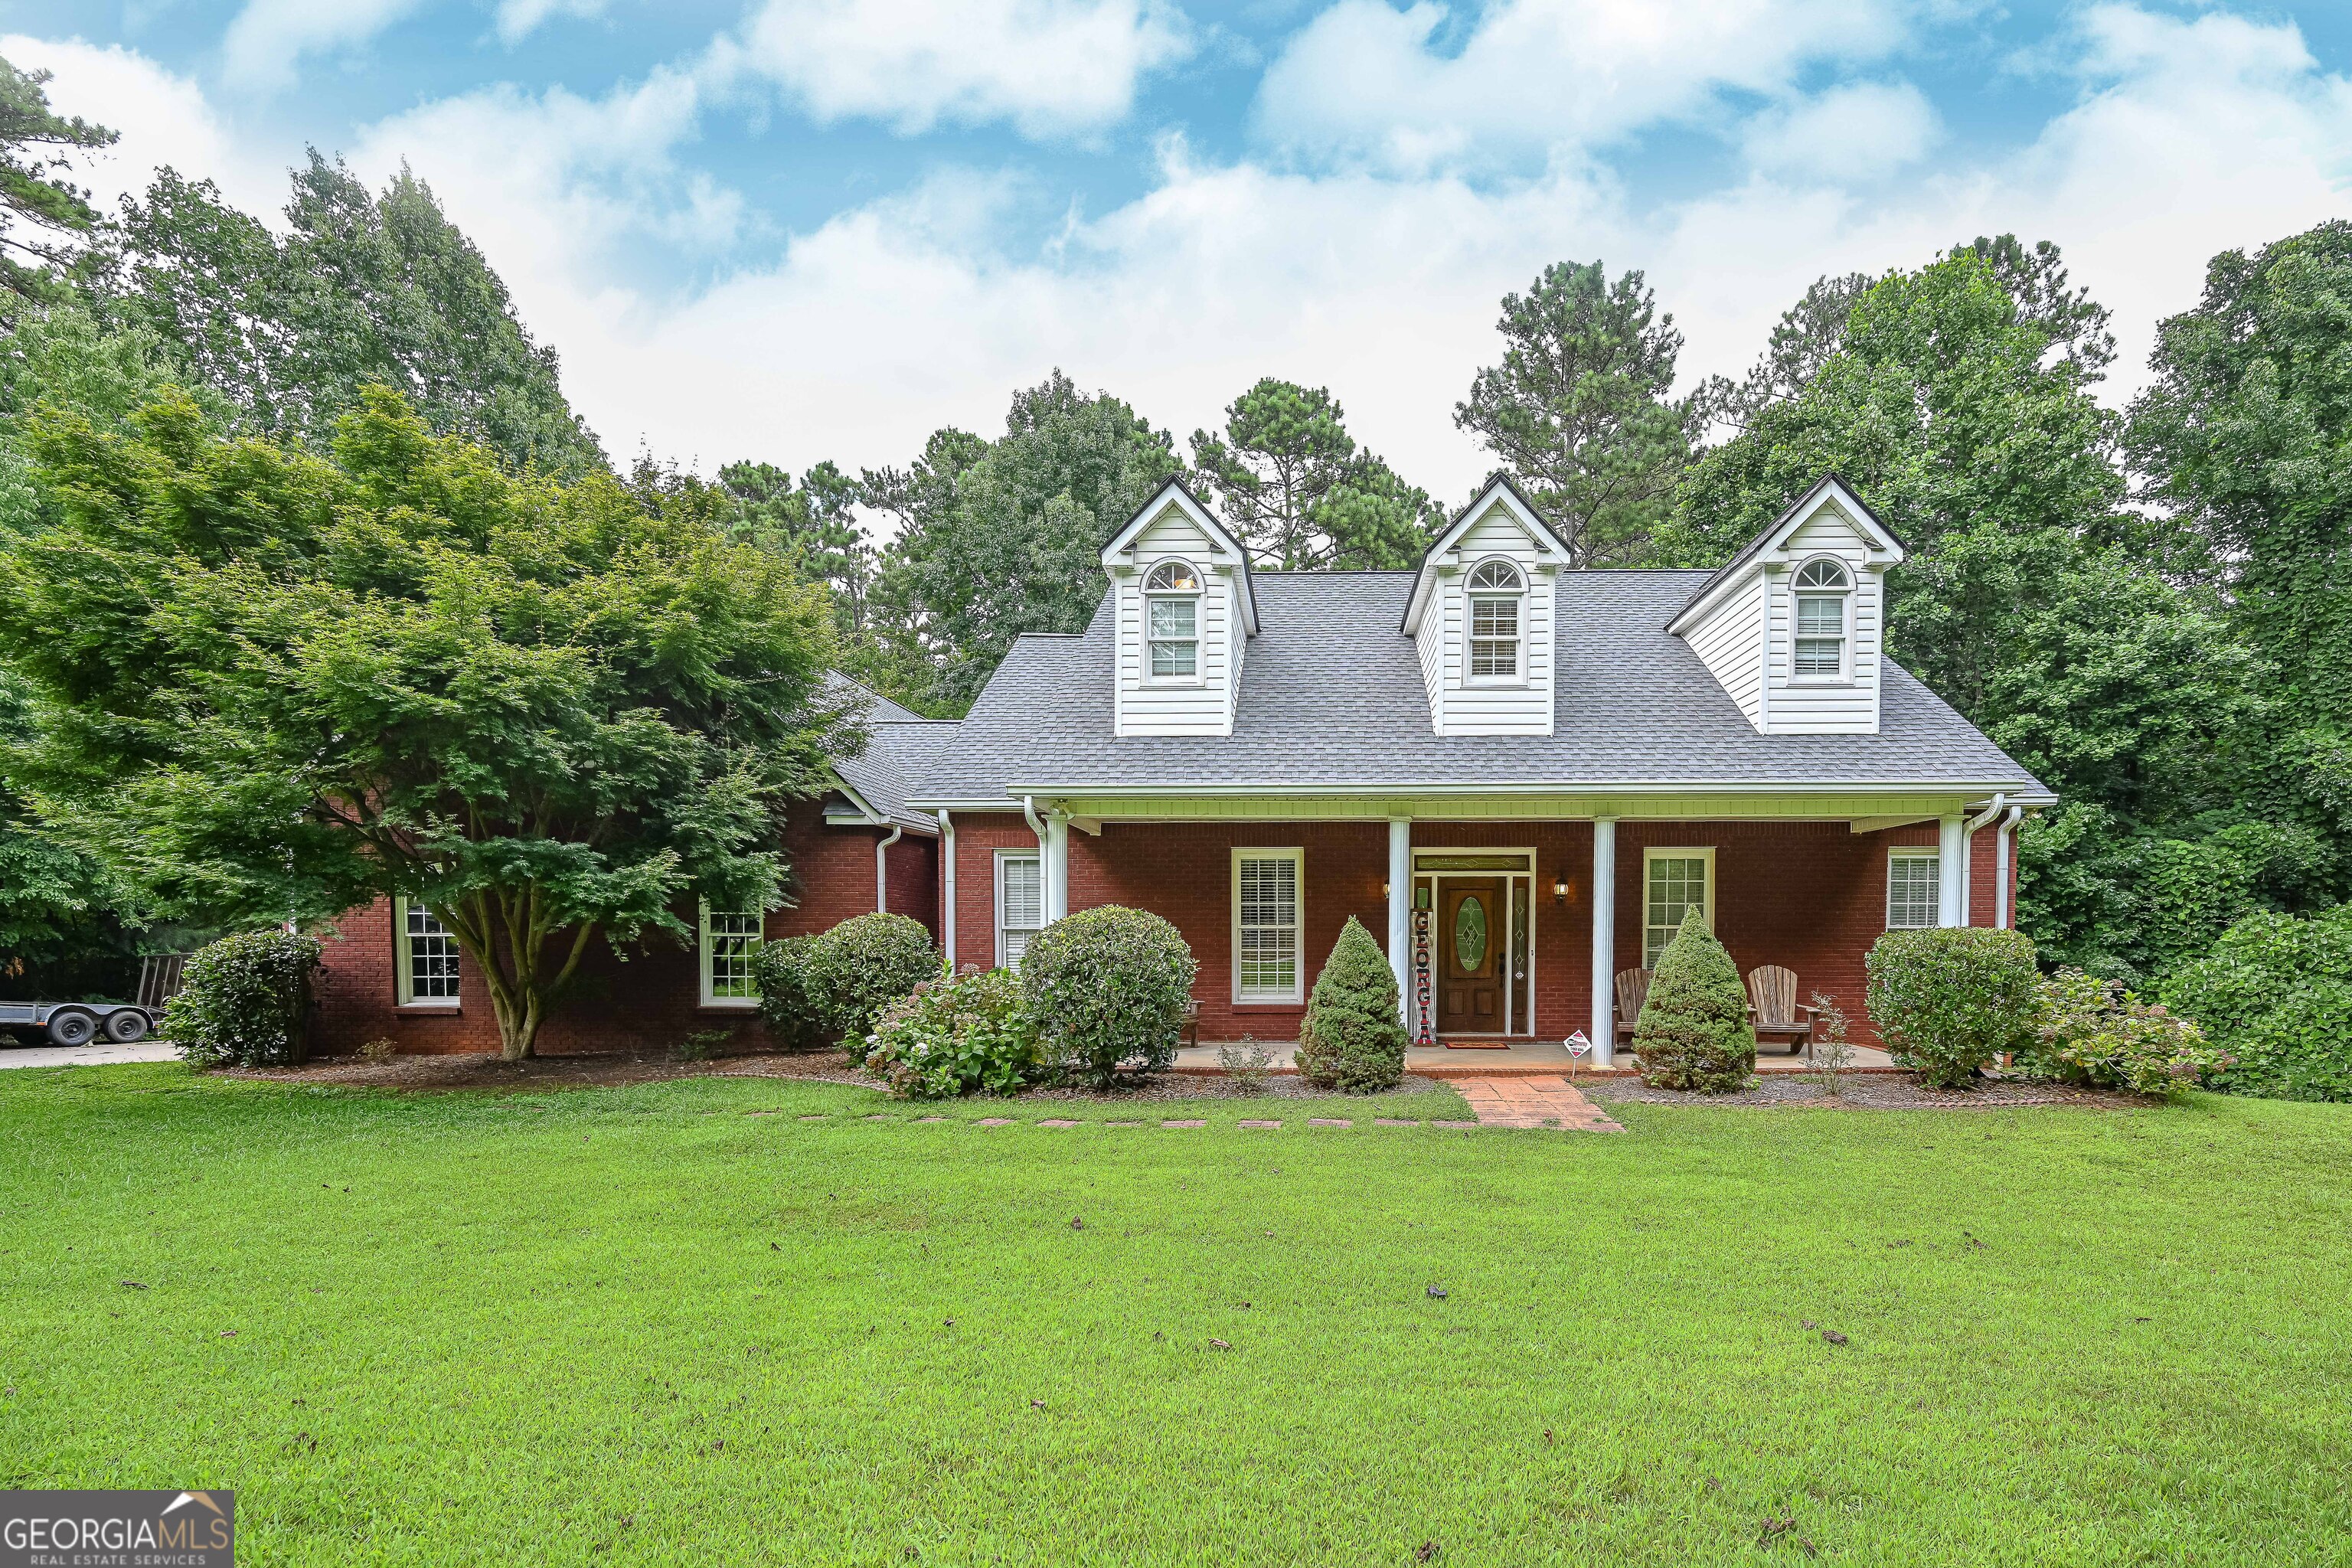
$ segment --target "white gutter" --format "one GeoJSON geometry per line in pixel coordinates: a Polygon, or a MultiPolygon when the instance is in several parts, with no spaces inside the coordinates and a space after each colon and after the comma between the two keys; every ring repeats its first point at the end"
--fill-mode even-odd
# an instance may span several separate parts
{"type": "Polygon", "coordinates": [[[2010,868],[2013,831],[2024,814],[2024,807],[2011,804],[1999,827],[1996,837],[1994,925],[1998,929],[2011,929],[2013,917],[2010,905],[2011,889],[2010,868]]]}
{"type": "MultiPolygon", "coordinates": [[[[1966,823],[1963,828],[1959,866],[1960,924],[1966,926],[1972,921],[1971,876],[1972,861],[1972,842],[1975,833],[2008,809],[2009,798],[2005,793],[1997,793],[1984,812],[1966,823]]],[[[1995,925],[2000,923],[1997,910],[1995,925]]]]}
{"type": "MultiPolygon", "coordinates": [[[[1796,779],[1779,781],[1633,783],[1503,780],[1487,783],[1394,783],[1348,781],[1321,784],[1293,782],[1192,784],[1097,783],[1008,785],[1008,795],[995,801],[924,798],[908,802],[930,809],[945,805],[961,809],[1010,809],[1014,799],[1034,802],[1034,796],[1134,798],[1237,795],[1326,796],[1355,798],[1509,795],[1538,794],[1605,796],[1633,795],[1847,795],[1903,794],[1979,798],[1997,790],[2028,805],[2055,804],[2055,795],[2025,793],[2015,780],[1903,780],[1824,783],[1796,779]]],[[[1030,805],[1022,809],[1036,824],[1030,805]]]]}
{"type": "Polygon", "coordinates": [[[876,854],[877,879],[877,912],[887,913],[887,850],[900,839],[904,831],[903,825],[894,825],[889,834],[877,842],[876,854]]]}
{"type": "Polygon", "coordinates": [[[938,811],[943,877],[941,923],[942,942],[946,971],[950,975],[956,974],[956,874],[954,828],[949,812],[942,808],[938,811]]]}

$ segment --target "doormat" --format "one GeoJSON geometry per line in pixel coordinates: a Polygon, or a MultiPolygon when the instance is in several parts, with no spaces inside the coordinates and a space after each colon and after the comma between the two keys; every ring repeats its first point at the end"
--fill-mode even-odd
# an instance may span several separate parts
{"type": "Polygon", "coordinates": [[[1511,1048],[1507,1042],[1461,1042],[1448,1041],[1444,1043],[1446,1048],[1455,1050],[1507,1050],[1511,1048]]]}

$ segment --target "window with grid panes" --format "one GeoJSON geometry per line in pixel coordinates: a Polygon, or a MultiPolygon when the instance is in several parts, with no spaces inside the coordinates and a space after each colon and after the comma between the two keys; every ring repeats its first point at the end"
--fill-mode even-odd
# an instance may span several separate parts
{"type": "Polygon", "coordinates": [[[1244,1002],[1286,1002],[1297,1000],[1301,987],[1300,910],[1301,856],[1297,850],[1240,851],[1235,871],[1237,999],[1244,1002]]]}

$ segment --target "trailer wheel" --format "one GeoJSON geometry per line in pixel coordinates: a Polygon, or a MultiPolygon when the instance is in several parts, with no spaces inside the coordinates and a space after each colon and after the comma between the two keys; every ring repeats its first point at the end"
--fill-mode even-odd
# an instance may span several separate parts
{"type": "Polygon", "coordinates": [[[64,1047],[79,1047],[89,1043],[99,1031],[97,1017],[86,1009],[69,1007],[55,1010],[47,1022],[47,1032],[51,1043],[64,1047]]]}
{"type": "Polygon", "coordinates": [[[110,1013],[104,1021],[104,1033],[110,1041],[123,1044],[134,1043],[143,1039],[149,1032],[150,1023],[145,1012],[136,1007],[123,1007],[110,1013]]]}

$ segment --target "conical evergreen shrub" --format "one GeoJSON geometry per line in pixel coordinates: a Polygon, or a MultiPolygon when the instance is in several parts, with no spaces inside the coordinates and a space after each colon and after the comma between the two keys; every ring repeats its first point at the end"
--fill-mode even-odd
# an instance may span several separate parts
{"type": "Polygon", "coordinates": [[[1644,1081],[1654,1088],[1715,1093],[1733,1092],[1745,1087],[1755,1069],[1756,1042],[1741,978],[1732,959],[1696,910],[1692,911],[1661,956],[1634,1030],[1633,1049],[1644,1081]]]}
{"type": "Polygon", "coordinates": [[[1393,1089],[1402,1079],[1407,1037],[1402,1020],[1399,989],[1383,951],[1366,928],[1350,916],[1311,992],[1300,1033],[1296,1062],[1303,1079],[1319,1087],[1352,1093],[1393,1089]]]}

